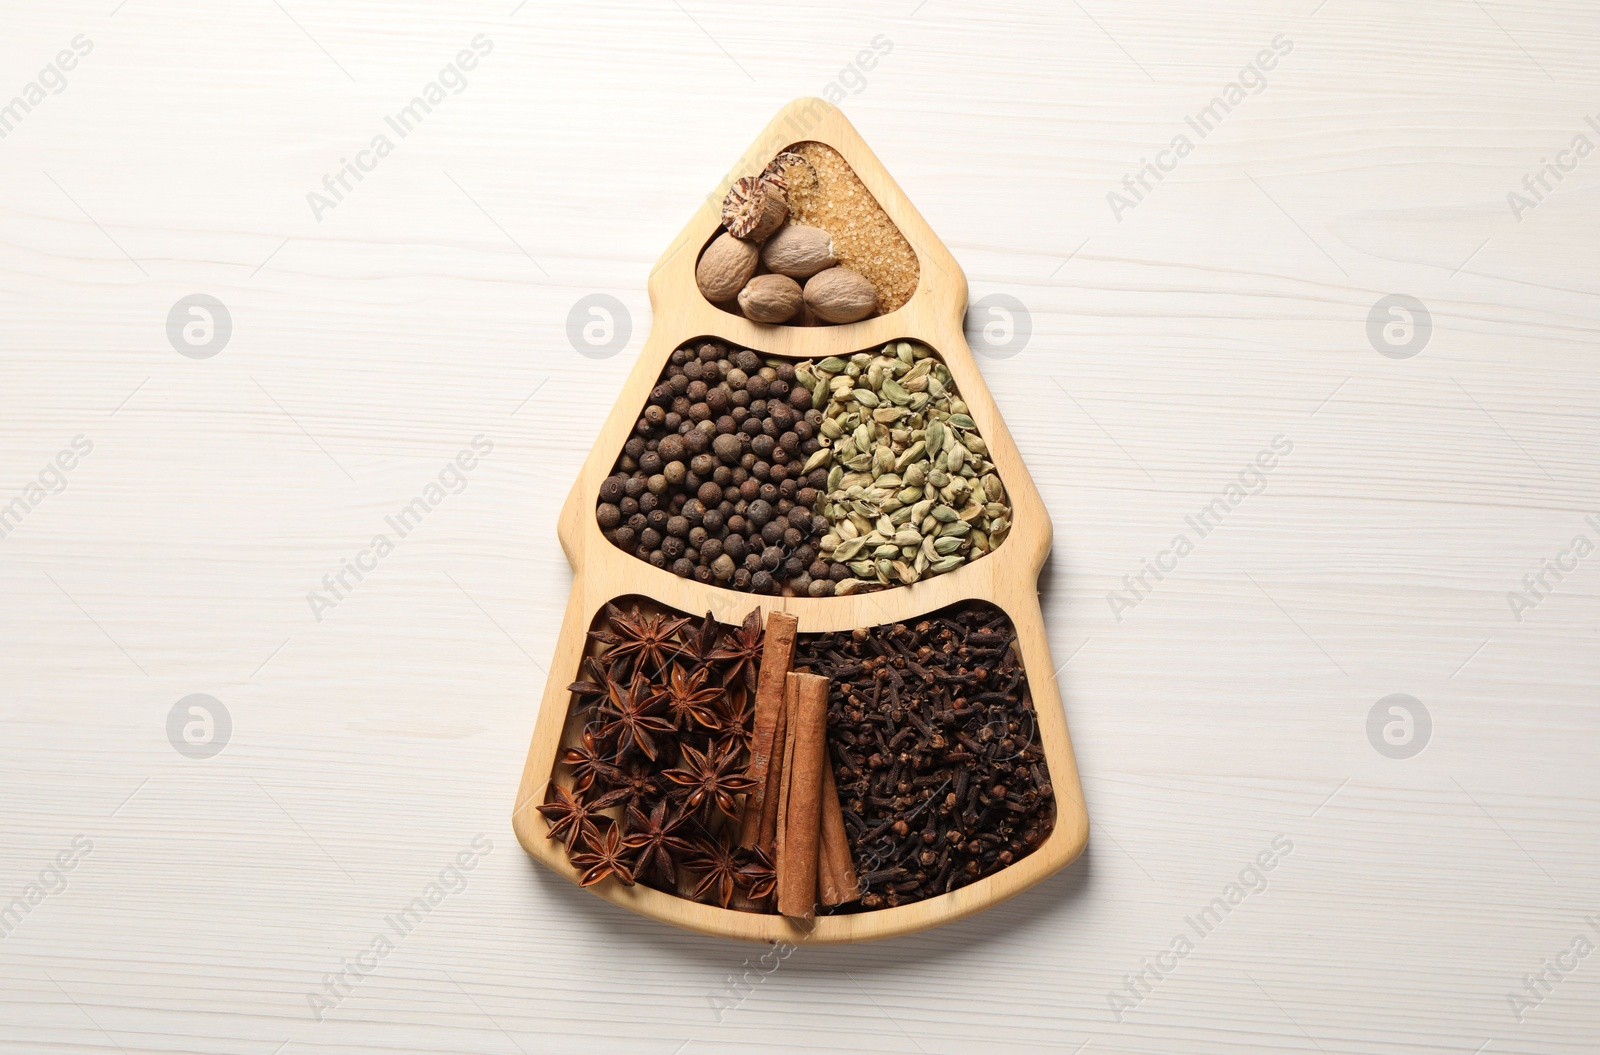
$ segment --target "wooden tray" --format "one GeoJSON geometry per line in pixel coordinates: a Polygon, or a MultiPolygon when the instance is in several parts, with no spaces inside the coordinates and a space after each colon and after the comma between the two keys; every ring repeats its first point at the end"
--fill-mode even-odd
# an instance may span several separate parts
{"type": "Polygon", "coordinates": [[[1006,611],[1015,626],[1057,805],[1054,830],[1034,852],[989,877],[935,898],[888,909],[816,918],[808,928],[786,918],[702,904],[640,885],[629,888],[609,879],[590,889],[599,896],[646,916],[703,933],[759,942],[832,943],[864,941],[911,933],[970,915],[1024,891],[1074,860],[1087,842],[1088,820],[1037,595],[1037,579],[1051,544],[1051,522],[964,339],[967,281],[955,261],[841,112],[819,98],[798,99],[781,110],[655,266],[648,282],[654,320],[642,351],[559,516],[558,534],[575,576],[512,816],[516,836],[527,853],[575,883],[578,874],[534,807],[543,802],[567,722],[571,696],[565,687],[577,678],[589,627],[606,601],[639,594],[690,614],[714,613],[718,621],[738,623],[753,607],[795,614],[802,633],[842,630],[908,620],[968,598],[989,600],[1006,611]],[[941,356],[983,437],[1013,505],[1012,530],[993,552],[954,571],[906,586],[846,597],[786,598],[736,592],[678,577],[617,548],[602,536],[595,514],[597,495],[673,350],[687,340],[707,336],[796,361],[873,349],[895,339],[921,340],[941,356]],[[908,303],[887,315],[837,326],[761,325],[719,309],[700,295],[693,275],[699,251],[720,228],[720,201],[734,179],[761,171],[773,155],[794,142],[819,141],[842,155],[914,249],[920,268],[919,285],[908,303]]]}

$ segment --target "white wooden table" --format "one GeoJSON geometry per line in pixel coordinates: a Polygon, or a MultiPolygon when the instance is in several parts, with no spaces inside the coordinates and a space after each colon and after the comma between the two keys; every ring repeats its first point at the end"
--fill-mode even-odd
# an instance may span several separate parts
{"type": "Polygon", "coordinates": [[[1562,152],[1600,139],[1593,5],[1353,0],[1189,4],[813,3],[407,4],[10,3],[0,38],[0,125],[0,504],[17,498],[0,539],[5,685],[0,749],[0,1047],[9,1053],[1025,1052],[1593,1052],[1600,1010],[1600,910],[1596,612],[1600,510],[1596,157],[1562,152]],[[988,914],[913,938],[782,958],[633,918],[536,869],[512,840],[507,817],[570,576],[553,534],[555,512],[648,328],[647,268],[775,109],[806,94],[832,94],[964,265],[974,298],[1015,297],[1013,337],[991,310],[970,319],[985,375],[1055,517],[1057,548],[1041,587],[1093,825],[1089,852],[1057,878],[988,914]],[[494,449],[380,558],[360,555],[480,435],[494,449]],[[620,299],[632,333],[613,356],[569,340],[568,313],[591,293],[620,299]],[[194,293],[224,304],[232,334],[196,329],[169,341],[168,311],[194,293]],[[435,106],[400,136],[387,123],[465,50],[435,106]],[[345,158],[365,168],[330,205],[307,202],[345,158]],[[1396,293],[1426,306],[1373,331],[1368,314],[1396,293]],[[385,920],[430,892],[436,902],[397,932],[385,920]],[[1271,872],[1246,871],[1279,841],[1271,872]]]}

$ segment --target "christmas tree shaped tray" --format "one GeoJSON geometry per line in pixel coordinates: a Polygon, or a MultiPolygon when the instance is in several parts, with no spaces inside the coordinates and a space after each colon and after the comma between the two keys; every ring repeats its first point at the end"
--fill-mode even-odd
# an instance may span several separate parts
{"type": "MultiPolygon", "coordinates": [[[[557,532],[575,575],[512,815],[519,844],[547,867],[616,905],[693,931],[757,942],[840,943],[898,936],[962,918],[1016,895],[1072,862],[1084,848],[1089,826],[1038,599],[1037,581],[1051,544],[1051,522],[964,339],[967,282],[957,263],[839,110],[820,99],[799,99],[782,109],[650,272],[653,323],[639,357],[560,514],[557,532]],[[701,790],[684,771],[724,750],[735,772],[751,762],[762,739],[757,702],[761,649],[750,633],[785,612],[799,631],[793,667],[830,677],[822,770],[845,820],[854,898],[785,916],[763,882],[768,861],[737,850],[743,871],[717,870],[715,830],[735,846],[751,781],[701,790]],[[789,323],[753,322],[739,300],[709,301],[696,270],[724,233],[726,194],[764,193],[753,177],[776,172],[797,216],[804,209],[797,181],[814,178],[830,158],[848,202],[815,202],[807,221],[829,229],[840,265],[854,262],[878,284],[879,312],[854,321],[826,325],[808,301],[789,323]],[[708,382],[734,379],[745,420],[765,405],[785,434],[704,426],[736,459],[711,482],[717,445],[693,460],[676,437],[644,452],[642,436],[687,434],[708,382]],[[716,733],[662,703],[639,709],[657,720],[632,731],[617,713],[640,703],[715,649],[723,656],[702,688],[727,710],[716,733]],[[643,644],[616,618],[689,617],[666,646],[643,644]],[[650,831],[677,815],[679,848],[648,860],[650,831]],[[690,464],[697,497],[666,502],[690,464]],[[815,412],[857,399],[835,429],[815,412]],[[870,457],[860,444],[894,435],[894,450],[870,457]],[[673,515],[672,529],[641,515],[658,508],[673,515]],[[611,679],[625,698],[620,706],[595,680],[611,679]],[[807,442],[781,467],[795,431],[807,442]],[[1023,710],[999,711],[1008,688],[1023,710]],[[651,486],[621,487],[631,469],[651,486]],[[627,790],[625,770],[653,791],[627,790]],[[946,421],[931,426],[930,397],[946,421]],[[732,814],[716,812],[721,789],[732,814]],[[999,772],[1014,785],[986,785],[999,772]]],[[[785,750],[782,731],[771,745],[774,773],[785,750]]],[[[763,223],[759,199],[744,220],[763,223]]]]}

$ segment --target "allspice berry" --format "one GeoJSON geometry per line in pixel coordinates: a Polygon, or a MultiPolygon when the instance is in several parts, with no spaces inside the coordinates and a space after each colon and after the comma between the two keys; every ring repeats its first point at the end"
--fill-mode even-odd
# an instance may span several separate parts
{"type": "MultiPolygon", "coordinates": [[[[833,592],[833,563],[817,559],[824,522],[809,503],[801,509],[801,463],[819,448],[808,414],[822,420],[789,361],[766,361],[758,354],[709,337],[674,350],[612,472],[600,484],[595,508],[598,527],[613,545],[677,576],[727,589],[799,596],[825,596],[833,592]]],[[[820,470],[815,483],[826,483],[827,470],[820,470]]],[[[806,498],[814,504],[819,496],[814,488],[806,498]]]]}

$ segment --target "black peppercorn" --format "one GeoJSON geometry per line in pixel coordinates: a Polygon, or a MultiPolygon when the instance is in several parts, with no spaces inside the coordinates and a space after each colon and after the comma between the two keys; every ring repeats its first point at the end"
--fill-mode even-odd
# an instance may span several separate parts
{"type": "Polygon", "coordinates": [[[813,543],[827,527],[823,519],[810,513],[827,478],[826,468],[801,476],[799,460],[815,450],[815,428],[822,418],[807,389],[795,382],[794,364],[784,361],[765,366],[757,353],[708,338],[674,350],[611,474],[601,485],[596,506],[597,522],[610,541],[653,561],[657,552],[676,573],[746,589],[752,588],[756,571],[765,572],[762,589],[793,595],[819,595],[814,581],[832,582],[833,565],[818,561],[813,543]],[[729,573],[719,578],[711,567],[727,556],[729,573]],[[790,516],[808,486],[800,517],[790,516]],[[693,566],[686,573],[678,570],[685,559],[693,566]],[[825,575],[808,574],[817,562],[825,575]]]}

